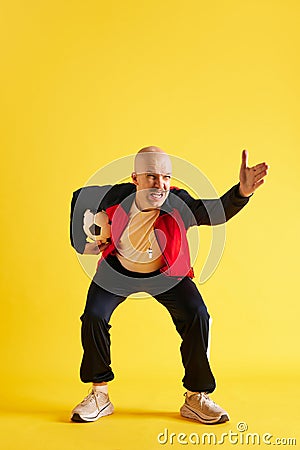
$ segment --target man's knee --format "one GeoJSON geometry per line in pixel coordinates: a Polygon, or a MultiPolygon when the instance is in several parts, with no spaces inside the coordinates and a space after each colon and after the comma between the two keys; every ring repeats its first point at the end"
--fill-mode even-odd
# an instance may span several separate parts
{"type": "Polygon", "coordinates": [[[93,322],[99,323],[99,322],[108,326],[108,322],[107,318],[105,314],[101,309],[95,308],[89,308],[84,310],[84,312],[80,318],[83,324],[84,323],[90,322],[95,323],[93,322]]]}
{"type": "Polygon", "coordinates": [[[205,305],[203,304],[199,304],[201,305],[193,305],[189,308],[186,308],[184,312],[184,320],[189,321],[193,320],[196,318],[198,318],[205,321],[209,321],[210,317],[210,316],[205,305]]]}

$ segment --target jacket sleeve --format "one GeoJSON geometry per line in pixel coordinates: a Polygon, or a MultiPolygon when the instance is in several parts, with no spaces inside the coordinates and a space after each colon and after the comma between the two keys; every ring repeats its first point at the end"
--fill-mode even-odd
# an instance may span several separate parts
{"type": "Polygon", "coordinates": [[[104,196],[108,191],[111,187],[110,184],[105,186],[89,186],[81,188],[74,192],[72,198],[71,202],[70,223],[70,239],[72,247],[79,253],[83,254],[86,242],[86,235],[83,229],[83,220],[85,211],[89,209],[95,214],[98,210],[101,202],[104,196]]]}
{"type": "Polygon", "coordinates": [[[240,211],[249,201],[249,197],[242,197],[239,193],[239,183],[226,192],[222,197],[214,199],[207,199],[203,200],[199,199],[195,199],[188,194],[187,191],[181,190],[180,195],[181,199],[187,204],[192,214],[191,215],[189,226],[198,225],[217,225],[225,223],[240,211]]]}

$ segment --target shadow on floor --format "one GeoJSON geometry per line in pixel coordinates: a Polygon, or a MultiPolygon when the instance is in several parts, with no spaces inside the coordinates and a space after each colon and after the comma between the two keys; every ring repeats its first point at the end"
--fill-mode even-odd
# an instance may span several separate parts
{"type": "MultiPolygon", "coordinates": [[[[154,410],[140,409],[120,408],[116,408],[114,413],[110,416],[105,417],[101,419],[107,420],[110,418],[114,420],[121,420],[126,418],[133,419],[158,419],[169,420],[179,422],[183,420],[178,412],[168,411],[154,410]]],[[[61,415],[58,420],[65,423],[70,422],[69,415],[64,417],[61,415]]],[[[82,423],[78,425],[83,425],[82,423]]]]}

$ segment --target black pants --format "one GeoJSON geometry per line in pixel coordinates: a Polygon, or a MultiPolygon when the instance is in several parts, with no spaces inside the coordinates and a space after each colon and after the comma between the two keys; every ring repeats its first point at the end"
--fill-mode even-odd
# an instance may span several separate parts
{"type": "Polygon", "coordinates": [[[158,271],[151,274],[145,274],[130,272],[123,268],[116,258],[111,257],[101,264],[89,288],[85,310],[81,317],[82,325],[82,343],[84,352],[80,372],[82,382],[107,382],[115,378],[111,368],[110,349],[110,329],[109,320],[115,308],[134,292],[147,292],[167,308],[178,332],[182,339],[180,350],[185,373],[183,380],[184,387],[189,390],[199,392],[204,391],[210,393],[215,389],[215,380],[210,368],[207,353],[209,330],[209,315],[202,298],[195,284],[190,278],[186,277],[172,285],[166,276],[160,276],[160,283],[165,285],[165,290],[161,289],[157,294],[157,284],[153,280],[158,271]],[[109,276],[114,284],[113,293],[103,287],[109,276]],[[123,278],[118,281],[116,271],[127,277],[128,282],[124,282],[123,278]],[[110,266],[114,268],[114,272],[109,275],[110,266]]]}

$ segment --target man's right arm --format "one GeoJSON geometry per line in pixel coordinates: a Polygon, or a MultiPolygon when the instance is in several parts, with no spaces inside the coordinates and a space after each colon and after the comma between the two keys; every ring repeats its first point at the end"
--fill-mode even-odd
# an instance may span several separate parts
{"type": "Polygon", "coordinates": [[[112,186],[106,185],[104,186],[89,186],[79,189],[73,193],[71,204],[70,221],[70,238],[71,244],[76,251],[81,254],[97,254],[102,251],[101,246],[98,253],[93,253],[98,250],[94,247],[92,250],[92,246],[95,246],[95,243],[90,243],[93,245],[86,245],[91,244],[86,241],[87,237],[83,229],[84,212],[88,209],[96,213],[103,198],[112,186]]]}

